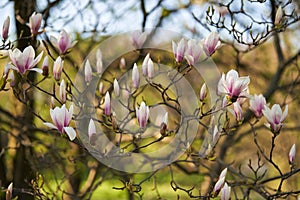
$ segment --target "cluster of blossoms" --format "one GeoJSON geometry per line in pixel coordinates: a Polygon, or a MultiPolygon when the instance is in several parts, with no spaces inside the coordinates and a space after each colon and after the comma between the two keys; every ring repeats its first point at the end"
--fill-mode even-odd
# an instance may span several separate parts
{"type": "Polygon", "coordinates": [[[200,57],[203,52],[203,50],[208,57],[212,55],[221,45],[218,34],[214,32],[212,32],[204,39],[199,42],[193,39],[187,41],[183,38],[180,40],[178,44],[173,41],[172,44],[173,51],[175,58],[176,62],[180,63],[185,58],[189,65],[194,65],[198,62],[200,57]]]}

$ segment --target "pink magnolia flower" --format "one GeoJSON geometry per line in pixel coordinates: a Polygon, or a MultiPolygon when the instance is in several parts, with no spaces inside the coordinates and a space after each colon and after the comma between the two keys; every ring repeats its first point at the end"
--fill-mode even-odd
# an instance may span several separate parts
{"type": "Polygon", "coordinates": [[[59,81],[60,80],[63,68],[64,61],[62,60],[60,56],[55,60],[53,67],[53,75],[55,79],[55,80],[59,81]]]}
{"type": "Polygon", "coordinates": [[[142,101],[140,107],[136,107],[136,114],[139,125],[141,128],[145,128],[148,120],[149,118],[149,107],[147,106],[146,105],[144,101],[142,101]]]}
{"type": "Polygon", "coordinates": [[[172,47],[176,62],[181,62],[183,59],[186,51],[187,45],[186,41],[183,37],[179,42],[177,45],[173,40],[172,43],[172,47]]]}
{"type": "Polygon", "coordinates": [[[228,185],[226,182],[221,190],[221,200],[230,200],[231,187],[229,186],[228,185]]]}
{"type": "Polygon", "coordinates": [[[278,104],[274,104],[271,109],[267,106],[265,104],[263,111],[262,109],[263,114],[267,120],[269,124],[268,123],[268,127],[270,127],[272,132],[275,133],[279,133],[280,130],[283,124],[282,123],[285,119],[287,117],[288,111],[288,106],[287,104],[283,113],[282,110],[278,104]]]}
{"type": "Polygon", "coordinates": [[[56,129],[60,132],[62,133],[66,133],[71,141],[75,139],[76,135],[76,134],[75,130],[71,127],[69,125],[71,121],[73,113],[73,105],[71,105],[68,111],[64,103],[61,108],[57,107],[53,108],[55,109],[50,109],[50,113],[52,120],[54,124],[46,122],[46,123],[43,124],[51,128],[56,129]]]}
{"type": "Polygon", "coordinates": [[[41,59],[43,54],[43,52],[41,52],[34,60],[35,54],[35,52],[32,46],[29,46],[25,48],[23,52],[22,52],[18,49],[17,48],[12,51],[13,50],[9,50],[9,56],[13,65],[13,67],[11,64],[10,68],[17,71],[21,74],[25,74],[25,72],[29,70],[31,71],[35,71],[41,73],[42,73],[42,69],[34,68],[41,59]]]}
{"type": "Polygon", "coordinates": [[[189,65],[193,65],[197,63],[202,52],[203,51],[201,46],[200,46],[196,40],[190,39],[192,40],[189,40],[187,44],[187,48],[185,54],[186,54],[185,57],[189,65]]]}
{"type": "Polygon", "coordinates": [[[249,109],[254,113],[256,117],[260,118],[262,115],[262,109],[263,111],[265,104],[266,106],[266,100],[264,96],[262,94],[258,95],[255,94],[250,100],[250,105],[249,109]]]}
{"type": "Polygon", "coordinates": [[[6,40],[8,37],[9,30],[10,24],[10,17],[8,16],[4,22],[3,25],[2,32],[2,36],[3,40],[6,40]]]}
{"type": "Polygon", "coordinates": [[[132,83],[134,88],[138,88],[140,83],[139,71],[138,70],[136,63],[135,63],[133,67],[132,74],[132,83]]]}
{"type": "Polygon", "coordinates": [[[293,145],[290,149],[289,154],[289,163],[292,164],[295,160],[296,150],[296,146],[294,143],[293,145]]]}
{"type": "Polygon", "coordinates": [[[221,43],[219,40],[219,36],[218,33],[214,32],[212,32],[204,39],[203,44],[203,49],[207,56],[210,56],[220,47],[221,43]]]}
{"type": "Polygon", "coordinates": [[[105,115],[110,116],[111,114],[111,103],[110,96],[109,92],[106,92],[104,103],[104,111],[105,115]]]}
{"type": "Polygon", "coordinates": [[[131,37],[132,43],[135,48],[140,49],[143,45],[145,42],[147,38],[147,33],[145,32],[141,33],[140,31],[136,31],[132,33],[131,37]]]}
{"type": "Polygon", "coordinates": [[[54,46],[58,49],[60,54],[62,55],[68,53],[68,51],[78,42],[76,41],[72,41],[72,35],[67,33],[65,30],[62,30],[59,35],[58,39],[52,36],[51,35],[50,40],[54,46]]]}
{"type": "Polygon", "coordinates": [[[147,74],[150,79],[154,77],[155,72],[154,71],[154,64],[151,58],[149,58],[147,68],[147,74]]]}
{"type": "Polygon", "coordinates": [[[244,77],[239,77],[239,76],[238,72],[234,70],[230,70],[226,75],[223,73],[221,78],[218,83],[218,94],[224,94],[228,96],[232,102],[234,102],[238,100],[238,98],[246,98],[248,95],[248,86],[250,82],[250,78],[248,76],[244,77]]]}
{"type": "Polygon", "coordinates": [[[43,14],[39,13],[34,12],[29,19],[29,26],[32,34],[34,34],[34,35],[38,34],[39,29],[40,29],[42,19],[42,15],[43,14]]]}

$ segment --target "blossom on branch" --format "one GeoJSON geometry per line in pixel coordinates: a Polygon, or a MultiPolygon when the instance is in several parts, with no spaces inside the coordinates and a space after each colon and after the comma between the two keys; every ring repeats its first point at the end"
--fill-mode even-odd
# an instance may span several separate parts
{"type": "Polygon", "coordinates": [[[218,33],[214,32],[212,32],[202,41],[203,43],[203,49],[207,56],[211,56],[221,45],[221,42],[219,41],[219,37],[218,33]]]}
{"type": "Polygon", "coordinates": [[[294,143],[293,145],[290,149],[289,154],[289,162],[290,164],[294,163],[295,159],[296,151],[296,146],[294,143]]]}
{"type": "Polygon", "coordinates": [[[141,128],[145,128],[148,120],[149,118],[149,107],[147,106],[146,105],[144,101],[142,101],[140,107],[136,107],[136,114],[139,125],[141,128]]]}
{"type": "Polygon", "coordinates": [[[257,118],[260,118],[262,115],[263,114],[262,111],[263,110],[265,105],[266,105],[266,100],[264,96],[262,94],[258,95],[255,94],[252,98],[251,96],[250,102],[250,106],[249,109],[254,113],[257,118]]]}
{"type": "Polygon", "coordinates": [[[138,88],[140,83],[139,71],[138,70],[136,63],[135,63],[132,70],[132,83],[134,88],[138,88]]]}
{"type": "Polygon", "coordinates": [[[62,60],[60,56],[55,60],[53,67],[53,73],[54,79],[58,81],[60,80],[63,68],[64,61],[62,60]]]}
{"type": "Polygon", "coordinates": [[[41,25],[42,18],[42,14],[40,13],[38,13],[34,12],[29,19],[29,25],[31,32],[33,35],[37,35],[41,25]]]}
{"type": "Polygon", "coordinates": [[[136,31],[132,33],[131,37],[132,43],[135,48],[140,49],[143,45],[145,42],[147,38],[147,32],[145,32],[141,33],[140,31],[136,31]]]}
{"type": "Polygon", "coordinates": [[[187,48],[187,44],[185,39],[183,37],[179,42],[177,45],[173,40],[172,43],[172,47],[176,62],[180,63],[183,59],[187,48]]]}
{"type": "Polygon", "coordinates": [[[52,36],[50,38],[51,43],[55,46],[61,55],[63,55],[69,52],[70,50],[77,42],[76,39],[74,42],[72,39],[72,35],[67,33],[65,30],[62,30],[58,38],[56,38],[52,36]]]}
{"type": "Polygon", "coordinates": [[[35,59],[35,51],[33,47],[31,46],[29,46],[25,48],[23,52],[22,52],[18,49],[17,48],[12,51],[13,50],[9,50],[9,56],[11,61],[13,65],[10,65],[9,68],[10,68],[17,71],[21,74],[25,74],[27,70],[31,71],[35,71],[39,73],[42,73],[42,69],[34,68],[42,58],[43,52],[41,52],[35,59]]]}
{"type": "Polygon", "coordinates": [[[111,114],[111,103],[109,91],[108,93],[107,91],[105,96],[104,103],[104,111],[105,115],[110,116],[111,114]]]}
{"type": "Polygon", "coordinates": [[[248,86],[250,82],[250,78],[248,76],[244,77],[239,77],[239,75],[237,71],[235,70],[230,70],[226,75],[223,73],[221,78],[218,83],[218,90],[217,88],[218,94],[224,94],[228,96],[231,102],[235,102],[239,99],[237,98],[246,98],[248,95],[248,86]]]}
{"type": "Polygon", "coordinates": [[[187,48],[185,54],[185,58],[187,61],[189,65],[195,65],[198,61],[200,56],[203,51],[201,45],[197,43],[197,41],[192,39],[190,40],[189,40],[187,44],[187,48]]]}
{"type": "Polygon", "coordinates": [[[282,123],[285,119],[287,117],[288,111],[288,106],[287,104],[283,113],[281,108],[278,104],[274,104],[271,109],[267,106],[265,104],[263,111],[262,109],[263,114],[267,120],[269,124],[267,125],[271,130],[274,133],[279,133],[283,124],[282,123]]]}
{"type": "Polygon", "coordinates": [[[51,128],[56,129],[60,132],[62,133],[66,133],[71,141],[75,139],[76,138],[76,134],[75,130],[71,127],[69,125],[71,121],[73,113],[73,105],[70,106],[69,111],[66,107],[64,103],[61,108],[59,107],[55,107],[54,109],[50,109],[50,115],[52,120],[54,124],[46,122],[46,123],[43,124],[51,128]]]}
{"type": "Polygon", "coordinates": [[[10,24],[10,17],[8,16],[4,22],[3,25],[2,32],[2,36],[3,40],[6,40],[8,37],[9,30],[10,24]]]}

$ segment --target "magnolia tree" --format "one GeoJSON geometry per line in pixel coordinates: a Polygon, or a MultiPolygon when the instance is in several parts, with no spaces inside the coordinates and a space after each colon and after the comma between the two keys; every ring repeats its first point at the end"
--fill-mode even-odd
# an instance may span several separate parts
{"type": "MultiPolygon", "coordinates": [[[[143,22],[143,31],[133,31],[105,38],[94,46],[80,66],[71,61],[77,56],[76,48],[82,42],[74,40],[71,34],[62,29],[58,35],[49,34],[42,26],[43,14],[33,12],[27,24],[32,34],[26,39],[35,39],[39,41],[36,46],[29,45],[21,51],[14,44],[22,39],[22,34],[15,42],[9,38],[10,20],[9,16],[3,23],[1,53],[4,65],[1,81],[1,90],[6,108],[1,106],[3,117],[1,124],[1,134],[8,142],[3,142],[1,157],[6,158],[22,150],[28,150],[26,160],[32,171],[26,176],[27,189],[15,182],[15,174],[8,171],[19,164],[0,161],[7,167],[0,183],[7,200],[26,194],[28,198],[45,199],[59,198],[68,199],[90,199],[100,193],[101,184],[115,180],[108,192],[127,191],[129,199],[169,198],[186,199],[259,199],[296,198],[299,193],[299,169],[296,156],[297,139],[285,141],[285,145],[279,145],[292,130],[298,130],[297,125],[289,122],[297,120],[297,109],[299,82],[298,50],[293,56],[284,54],[279,33],[298,23],[299,17],[291,2],[242,1],[239,10],[232,1],[208,6],[206,18],[193,14],[194,20],[209,31],[205,37],[192,39],[162,28],[146,29],[143,22]],[[242,55],[256,50],[274,37],[275,53],[278,57],[278,68],[264,79],[251,71],[243,69],[242,55]],[[236,54],[236,66],[219,68],[212,58],[225,55],[225,50],[229,45],[236,54]],[[250,14],[246,7],[253,3],[267,6],[270,13],[260,20],[250,14]],[[22,105],[33,117],[32,124],[23,123],[14,112],[18,112],[18,105],[22,105]],[[171,197],[163,193],[166,184],[174,192],[171,197]],[[247,18],[246,22],[236,20],[236,14],[244,15],[239,19],[247,18]],[[289,81],[283,77],[289,67],[289,81]],[[258,80],[263,84],[262,89],[256,88],[258,80]],[[15,129],[27,130],[16,134],[15,129]],[[166,177],[167,181],[160,182],[160,177],[166,177]],[[149,187],[154,190],[148,195],[149,187]]],[[[147,12],[142,0],[144,20],[154,10],[147,12]]],[[[191,2],[184,7],[189,8],[191,2]]]]}

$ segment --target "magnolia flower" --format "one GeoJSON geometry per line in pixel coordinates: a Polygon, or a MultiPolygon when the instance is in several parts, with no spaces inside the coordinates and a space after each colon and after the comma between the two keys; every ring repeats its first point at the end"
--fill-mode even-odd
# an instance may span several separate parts
{"type": "Polygon", "coordinates": [[[290,164],[294,162],[296,153],[296,146],[294,143],[290,149],[289,154],[289,162],[290,164]]]}
{"type": "Polygon", "coordinates": [[[264,96],[262,94],[258,95],[255,94],[250,100],[250,105],[249,109],[254,113],[256,117],[260,118],[262,115],[262,109],[263,111],[265,104],[266,106],[266,100],[264,96]]]}
{"type": "Polygon", "coordinates": [[[11,200],[12,199],[13,187],[13,183],[11,182],[8,187],[6,191],[6,200],[11,200]]]}
{"type": "Polygon", "coordinates": [[[42,15],[43,14],[39,13],[34,12],[29,19],[29,26],[32,34],[34,34],[34,35],[38,34],[39,29],[40,29],[42,19],[42,15]]]}
{"type": "Polygon", "coordinates": [[[111,103],[110,96],[109,92],[106,92],[104,103],[104,111],[105,115],[110,116],[111,114],[111,103]]]}
{"type": "Polygon", "coordinates": [[[132,74],[132,83],[134,88],[138,88],[140,83],[139,71],[138,70],[136,63],[135,63],[133,67],[132,74]]]}
{"type": "Polygon", "coordinates": [[[230,199],[231,187],[227,185],[227,184],[226,182],[221,190],[221,200],[229,200],[230,199]]]}
{"type": "Polygon", "coordinates": [[[263,114],[267,120],[269,124],[267,126],[272,129],[270,130],[274,133],[279,133],[280,130],[283,124],[282,123],[285,119],[287,117],[288,111],[288,106],[287,104],[283,113],[282,110],[278,104],[274,104],[271,109],[267,106],[265,105],[263,110],[262,111],[263,114]]]}
{"type": "Polygon", "coordinates": [[[98,49],[96,53],[96,70],[98,74],[99,72],[99,74],[103,72],[103,64],[102,57],[102,53],[100,49],[98,49]]]}
{"type": "Polygon", "coordinates": [[[55,79],[55,80],[59,81],[60,80],[63,68],[64,61],[62,60],[60,56],[55,60],[53,67],[53,75],[55,79]]]}
{"type": "Polygon", "coordinates": [[[69,35],[65,30],[62,30],[59,35],[58,39],[52,36],[51,35],[50,40],[54,46],[58,49],[60,54],[62,55],[68,53],[68,51],[78,42],[76,41],[72,41],[72,37],[70,33],[69,35]]]}
{"type": "Polygon", "coordinates": [[[145,32],[141,33],[140,31],[136,31],[132,33],[131,37],[133,46],[138,49],[140,49],[143,45],[145,42],[147,37],[147,33],[145,32]]]}
{"type": "Polygon", "coordinates": [[[193,65],[197,63],[202,52],[202,47],[198,44],[196,40],[190,39],[192,40],[189,40],[187,44],[187,48],[185,54],[186,54],[185,57],[189,65],[193,65]]]}
{"type": "Polygon", "coordinates": [[[172,43],[172,47],[176,62],[181,62],[183,60],[187,46],[186,42],[184,38],[182,38],[177,45],[173,40],[172,43]]]}
{"type": "Polygon", "coordinates": [[[224,94],[228,96],[232,102],[234,102],[238,100],[238,98],[244,98],[248,96],[248,86],[250,82],[250,78],[248,76],[246,77],[239,77],[239,76],[238,72],[234,70],[230,70],[226,75],[223,73],[221,78],[218,83],[218,94],[224,94]]]}
{"type": "Polygon", "coordinates": [[[212,32],[204,39],[203,44],[203,49],[207,56],[210,56],[220,47],[221,43],[219,40],[219,36],[218,33],[214,32],[212,32]]]}
{"type": "Polygon", "coordinates": [[[92,70],[89,60],[87,60],[85,64],[85,80],[88,84],[92,79],[92,70]]]}
{"type": "Polygon", "coordinates": [[[22,52],[18,49],[17,48],[12,51],[13,50],[9,50],[9,56],[13,65],[13,67],[11,64],[10,68],[17,71],[21,74],[25,74],[25,73],[27,70],[34,71],[41,73],[42,73],[42,70],[37,68],[34,68],[41,59],[43,54],[43,52],[41,52],[34,60],[35,54],[35,52],[33,47],[31,46],[29,46],[25,48],[23,52],[22,52]]]}
{"type": "Polygon", "coordinates": [[[60,84],[59,93],[60,101],[63,103],[67,102],[66,101],[66,85],[64,80],[62,80],[60,84]]]}
{"type": "Polygon", "coordinates": [[[119,66],[120,69],[125,69],[126,67],[126,61],[124,57],[123,57],[120,59],[119,66]]]}
{"type": "Polygon", "coordinates": [[[233,103],[233,111],[232,109],[228,110],[235,116],[236,120],[237,121],[239,122],[243,120],[243,114],[242,109],[239,103],[238,102],[234,102],[236,103],[233,103]]]}
{"type": "Polygon", "coordinates": [[[213,129],[212,136],[213,145],[214,144],[216,144],[220,136],[220,132],[217,125],[215,125],[213,129]]]}
{"type": "Polygon", "coordinates": [[[69,110],[67,110],[65,104],[63,104],[61,108],[57,107],[53,108],[55,109],[50,109],[50,113],[52,120],[54,124],[46,122],[46,123],[43,124],[49,127],[56,129],[60,132],[62,133],[66,133],[71,141],[75,139],[76,135],[76,134],[75,130],[71,127],[69,125],[72,118],[73,112],[73,105],[70,106],[69,110]]]}
{"type": "Polygon", "coordinates": [[[120,94],[120,87],[118,82],[117,79],[114,79],[113,88],[114,86],[114,93],[117,98],[120,94]]]}
{"type": "Polygon", "coordinates": [[[203,84],[200,90],[200,101],[204,101],[205,98],[207,94],[207,90],[206,83],[203,83],[203,84]]]}
{"type": "Polygon", "coordinates": [[[42,72],[43,70],[42,75],[47,76],[49,75],[49,65],[48,56],[45,56],[43,61],[42,68],[42,72]]]}
{"type": "Polygon", "coordinates": [[[90,121],[88,126],[88,130],[89,142],[92,144],[90,145],[95,145],[96,135],[96,129],[95,124],[93,120],[94,119],[90,119],[90,121]]]}
{"type": "Polygon", "coordinates": [[[146,105],[144,101],[142,101],[140,107],[136,107],[136,114],[139,125],[141,128],[145,128],[148,120],[149,118],[149,107],[147,106],[146,105]]]}
{"type": "Polygon", "coordinates": [[[10,22],[10,17],[8,16],[4,22],[3,25],[2,32],[2,36],[3,40],[6,40],[8,37],[10,22]]]}
{"type": "Polygon", "coordinates": [[[276,12],[274,24],[277,25],[280,23],[283,17],[284,13],[282,7],[283,6],[279,6],[276,12]]]}
{"type": "Polygon", "coordinates": [[[147,70],[147,74],[149,78],[153,78],[154,76],[154,66],[153,62],[151,58],[149,58],[148,63],[147,70]]]}

